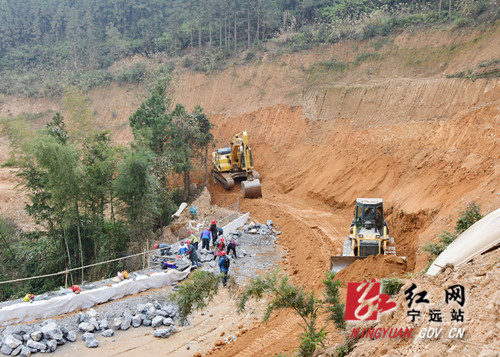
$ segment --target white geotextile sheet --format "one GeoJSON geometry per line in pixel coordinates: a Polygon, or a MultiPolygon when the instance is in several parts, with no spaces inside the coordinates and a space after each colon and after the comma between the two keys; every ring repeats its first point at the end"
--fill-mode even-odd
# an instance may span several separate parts
{"type": "Polygon", "coordinates": [[[6,306],[0,309],[0,326],[4,326],[17,323],[27,322],[36,319],[42,319],[47,318],[81,309],[89,308],[97,304],[120,298],[124,296],[138,293],[153,288],[157,288],[171,285],[186,278],[190,271],[190,267],[182,271],[170,270],[163,272],[154,273],[149,276],[145,275],[138,276],[135,280],[129,279],[116,283],[111,286],[106,286],[91,290],[83,291],[79,294],[73,293],[45,300],[29,302],[24,302],[12,305],[6,306]]]}
{"type": "Polygon", "coordinates": [[[500,209],[497,209],[475,223],[458,237],[440,254],[429,268],[426,274],[433,276],[439,274],[443,268],[448,264],[452,264],[458,266],[467,262],[476,256],[499,244],[500,242],[500,209]]]}

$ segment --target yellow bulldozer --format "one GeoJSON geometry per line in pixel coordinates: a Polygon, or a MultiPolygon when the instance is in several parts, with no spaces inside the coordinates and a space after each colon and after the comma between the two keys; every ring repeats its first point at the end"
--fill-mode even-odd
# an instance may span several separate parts
{"type": "Polygon", "coordinates": [[[262,196],[261,190],[260,177],[259,173],[253,168],[252,152],[248,144],[248,135],[245,130],[233,136],[230,147],[218,149],[212,153],[212,158],[213,168],[211,172],[214,179],[222,183],[223,187],[227,190],[231,189],[234,185],[234,180],[243,180],[241,183],[244,198],[257,198],[262,196]]]}
{"type": "Polygon", "coordinates": [[[394,244],[394,238],[390,238],[387,224],[384,218],[383,204],[383,200],[379,198],[357,198],[356,203],[354,217],[351,223],[350,236],[345,237],[342,256],[331,256],[331,270],[337,272],[348,266],[352,263],[357,260],[363,259],[371,255],[386,254],[396,255],[396,250],[394,244]]]}

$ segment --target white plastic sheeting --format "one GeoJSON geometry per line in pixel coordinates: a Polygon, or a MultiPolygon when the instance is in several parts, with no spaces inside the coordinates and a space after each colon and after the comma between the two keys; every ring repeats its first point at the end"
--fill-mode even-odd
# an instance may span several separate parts
{"type": "Polygon", "coordinates": [[[439,274],[443,268],[448,264],[452,264],[458,266],[469,261],[476,256],[499,244],[500,244],[500,209],[497,209],[477,222],[464,232],[441,253],[429,268],[426,274],[433,276],[439,274]]]}
{"type": "Polygon", "coordinates": [[[190,271],[190,267],[183,271],[171,270],[164,272],[153,273],[149,276],[145,275],[139,276],[134,280],[130,279],[112,285],[91,290],[83,291],[79,294],[75,294],[71,293],[67,295],[55,297],[47,300],[35,301],[31,303],[27,302],[20,303],[3,307],[0,311],[0,326],[4,326],[17,323],[26,322],[36,319],[41,319],[71,312],[76,310],[89,308],[97,304],[120,298],[127,295],[134,294],[153,288],[157,288],[171,285],[186,278],[190,271]]]}

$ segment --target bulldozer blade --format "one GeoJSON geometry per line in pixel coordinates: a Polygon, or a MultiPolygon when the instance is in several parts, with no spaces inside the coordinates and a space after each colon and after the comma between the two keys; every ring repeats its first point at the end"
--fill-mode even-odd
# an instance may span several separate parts
{"type": "Polygon", "coordinates": [[[257,198],[262,197],[260,180],[259,179],[255,179],[251,181],[242,181],[241,183],[243,195],[244,198],[257,198]]]}
{"type": "Polygon", "coordinates": [[[349,256],[331,256],[331,264],[330,271],[334,272],[338,272],[345,268],[354,262],[358,260],[364,259],[367,257],[349,256]]]}

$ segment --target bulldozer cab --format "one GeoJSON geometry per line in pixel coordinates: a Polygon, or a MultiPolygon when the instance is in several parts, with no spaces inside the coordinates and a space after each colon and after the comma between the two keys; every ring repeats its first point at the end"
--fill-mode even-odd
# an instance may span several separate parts
{"type": "Polygon", "coordinates": [[[351,234],[354,224],[356,227],[357,232],[363,234],[363,232],[380,235],[383,234],[384,221],[383,204],[383,200],[376,198],[361,198],[356,200],[356,204],[353,223],[351,226],[351,234]]]}
{"type": "Polygon", "coordinates": [[[331,257],[331,271],[338,272],[354,262],[365,258],[371,255],[384,254],[396,254],[395,247],[387,246],[390,239],[394,244],[394,240],[388,236],[389,231],[384,218],[383,204],[383,200],[379,198],[357,198],[354,214],[354,218],[351,223],[350,232],[350,236],[345,237],[342,255],[331,257]]]}

